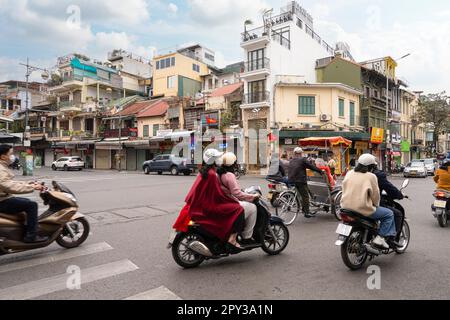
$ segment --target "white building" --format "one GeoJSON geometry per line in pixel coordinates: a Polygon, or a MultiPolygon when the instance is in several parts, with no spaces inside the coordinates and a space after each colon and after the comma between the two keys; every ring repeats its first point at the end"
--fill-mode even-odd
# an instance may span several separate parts
{"type": "Polygon", "coordinates": [[[242,105],[244,129],[247,139],[249,129],[261,130],[274,128],[278,127],[275,109],[284,107],[274,105],[276,85],[279,79],[288,76],[297,78],[296,82],[309,83],[316,83],[316,72],[315,68],[317,59],[335,54],[333,47],[326,42],[314,31],[313,18],[297,2],[293,1],[286,6],[282,8],[279,15],[273,16],[270,11],[263,15],[263,25],[255,29],[245,31],[242,35],[241,46],[244,50],[245,66],[241,78],[244,83],[244,100],[242,105]]]}

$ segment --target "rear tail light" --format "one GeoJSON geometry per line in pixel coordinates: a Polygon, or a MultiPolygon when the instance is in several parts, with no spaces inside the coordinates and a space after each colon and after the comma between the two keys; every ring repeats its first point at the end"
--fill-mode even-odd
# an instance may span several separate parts
{"type": "Polygon", "coordinates": [[[356,219],[345,214],[341,214],[342,221],[345,223],[347,223],[354,222],[356,219]]]}
{"type": "Polygon", "coordinates": [[[444,198],[446,197],[446,193],[444,192],[437,191],[439,192],[435,192],[435,197],[440,198],[444,198]]]}
{"type": "Polygon", "coordinates": [[[271,189],[276,189],[276,185],[274,184],[268,184],[268,188],[271,189]]]}

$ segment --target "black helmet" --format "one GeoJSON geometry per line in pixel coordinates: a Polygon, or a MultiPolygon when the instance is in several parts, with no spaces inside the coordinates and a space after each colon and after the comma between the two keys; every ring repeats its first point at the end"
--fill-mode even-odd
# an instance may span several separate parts
{"type": "Polygon", "coordinates": [[[441,167],[445,167],[446,168],[450,166],[450,160],[448,157],[446,160],[445,158],[442,162],[441,167]]]}

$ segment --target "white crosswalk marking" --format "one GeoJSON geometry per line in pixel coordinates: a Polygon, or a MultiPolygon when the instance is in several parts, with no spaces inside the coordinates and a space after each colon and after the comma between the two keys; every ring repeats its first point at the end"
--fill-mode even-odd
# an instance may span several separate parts
{"type": "Polygon", "coordinates": [[[43,252],[38,254],[23,256],[19,258],[14,257],[10,259],[0,259],[0,274],[32,267],[54,262],[66,260],[78,257],[90,255],[108,251],[114,249],[109,244],[102,242],[68,250],[64,249],[56,250],[48,252],[43,252]]]}
{"type": "MultiPolygon", "coordinates": [[[[70,275],[68,274],[62,274],[57,276],[30,282],[0,290],[0,300],[24,300],[31,299],[46,295],[67,289],[67,281],[70,275]]],[[[122,274],[134,271],[140,269],[136,265],[129,260],[123,260],[81,270],[81,289],[84,283],[85,284],[122,274]]]]}
{"type": "Polygon", "coordinates": [[[125,299],[123,300],[177,300],[182,300],[181,298],[176,295],[164,286],[161,286],[161,287],[145,292],[136,295],[125,299]]]}

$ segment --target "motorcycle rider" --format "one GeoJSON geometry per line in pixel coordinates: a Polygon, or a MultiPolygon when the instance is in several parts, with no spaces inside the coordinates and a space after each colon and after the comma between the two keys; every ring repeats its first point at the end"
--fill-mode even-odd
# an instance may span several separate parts
{"type": "Polygon", "coordinates": [[[27,223],[26,232],[23,242],[28,243],[46,242],[49,238],[47,237],[42,237],[38,235],[38,204],[35,202],[25,198],[14,197],[15,194],[28,194],[37,191],[42,191],[44,187],[41,185],[34,182],[29,183],[14,181],[14,175],[8,167],[16,160],[16,158],[13,153],[13,148],[8,145],[0,145],[0,212],[13,215],[25,212],[27,217],[27,223]]]}
{"type": "Polygon", "coordinates": [[[355,169],[347,173],[343,183],[343,191],[341,203],[341,208],[357,212],[362,215],[376,220],[380,220],[381,224],[379,234],[373,241],[373,245],[387,249],[391,248],[386,240],[397,235],[395,227],[394,214],[392,210],[380,206],[381,197],[377,178],[372,172],[376,166],[376,158],[370,154],[363,154],[358,160],[358,164],[355,169]]]}
{"type": "Polygon", "coordinates": [[[306,170],[309,169],[323,175],[323,171],[318,168],[313,164],[303,157],[303,149],[297,147],[294,151],[295,158],[290,162],[289,169],[289,183],[295,184],[298,192],[299,198],[302,204],[302,208],[305,218],[311,218],[315,216],[310,213],[309,206],[310,208],[310,195],[307,182],[307,174],[306,170]]]}
{"type": "MultiPolygon", "coordinates": [[[[387,195],[387,197],[393,200],[404,200],[404,194],[396,187],[392,183],[388,181],[386,173],[378,168],[378,164],[373,170],[372,173],[376,175],[378,180],[378,185],[381,193],[384,191],[387,195]]],[[[401,227],[403,224],[403,213],[399,210],[395,208],[388,206],[382,199],[381,206],[389,209],[394,212],[395,222],[397,233],[399,232],[401,227]]],[[[396,244],[394,239],[390,239],[391,243],[396,244]]]]}
{"type": "Polygon", "coordinates": [[[437,185],[436,189],[439,190],[444,190],[450,192],[450,172],[449,168],[450,164],[450,159],[445,159],[442,163],[438,170],[437,169],[436,173],[434,177],[434,180],[437,185]]]}
{"type": "Polygon", "coordinates": [[[219,161],[220,166],[217,171],[222,189],[226,195],[237,200],[244,210],[245,218],[245,227],[241,234],[243,239],[240,242],[241,245],[249,245],[255,242],[252,238],[254,228],[256,224],[257,216],[257,208],[254,202],[261,197],[258,195],[248,194],[242,191],[235,175],[234,174],[235,167],[237,166],[237,158],[235,154],[231,152],[226,152],[219,161]]]}

